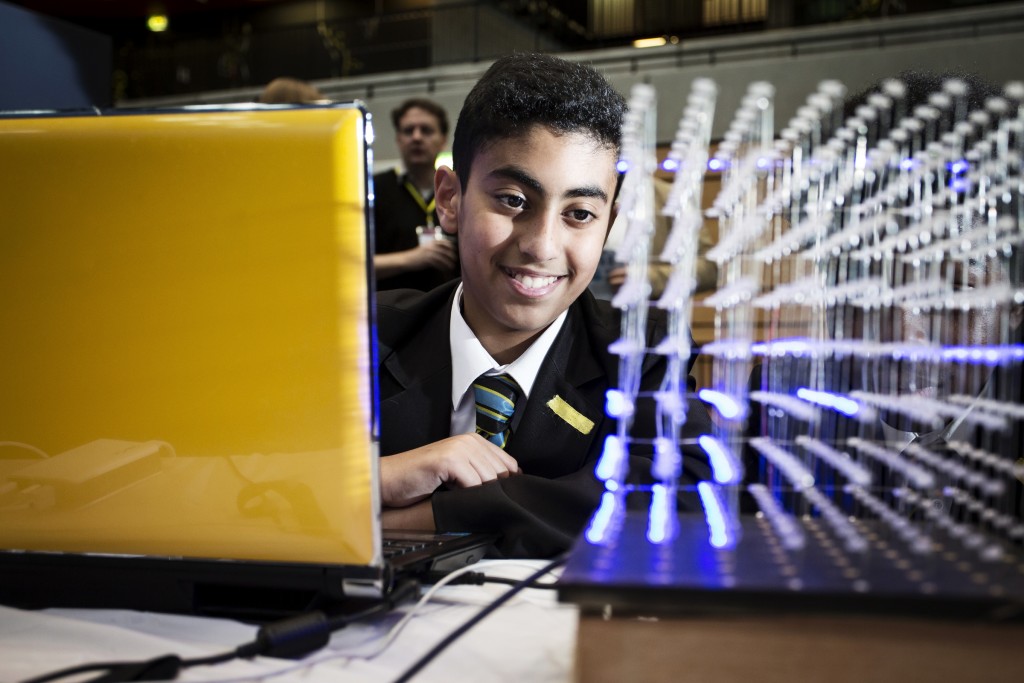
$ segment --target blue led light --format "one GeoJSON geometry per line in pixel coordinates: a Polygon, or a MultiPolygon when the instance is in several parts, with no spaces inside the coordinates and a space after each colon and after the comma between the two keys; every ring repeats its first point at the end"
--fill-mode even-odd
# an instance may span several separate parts
{"type": "Polygon", "coordinates": [[[662,480],[666,480],[678,475],[678,470],[681,463],[681,459],[672,440],[664,437],[659,437],[654,440],[655,452],[651,470],[656,479],[662,480]]]}
{"type": "Polygon", "coordinates": [[[629,163],[625,160],[619,160],[616,165],[616,170],[620,173],[626,173],[629,169],[629,163]]]}
{"type": "Polygon", "coordinates": [[[970,191],[972,186],[970,180],[963,178],[952,178],[949,183],[949,186],[951,190],[957,193],[965,193],[970,191]]]}
{"type": "Polygon", "coordinates": [[[713,158],[708,161],[707,167],[711,171],[718,172],[723,170],[727,168],[728,164],[724,160],[717,158],[713,158]]]}
{"type": "Polygon", "coordinates": [[[699,398],[703,401],[712,404],[718,411],[721,416],[730,420],[743,417],[744,413],[742,405],[734,399],[726,394],[715,390],[707,389],[701,389],[698,394],[699,398]]]}
{"type": "Polygon", "coordinates": [[[591,521],[589,526],[585,534],[586,539],[592,544],[599,544],[606,540],[610,527],[616,504],[616,495],[610,492],[605,492],[602,496],[601,502],[591,521]]]}
{"type": "Polygon", "coordinates": [[[953,175],[959,175],[967,171],[971,165],[965,160],[961,159],[956,161],[947,163],[947,168],[953,175]]]}
{"type": "Polygon", "coordinates": [[[992,346],[956,346],[944,347],[941,352],[942,361],[963,363],[982,364],[992,366],[1010,362],[1014,362],[1024,359],[1024,346],[1018,345],[996,345],[992,346]]]}
{"type": "Polygon", "coordinates": [[[708,455],[712,468],[715,481],[724,484],[737,483],[742,475],[739,473],[737,460],[723,444],[710,435],[702,435],[698,440],[699,445],[708,455]]]}
{"type": "Polygon", "coordinates": [[[617,476],[625,455],[625,447],[622,441],[617,435],[611,434],[606,437],[602,453],[595,470],[595,474],[598,479],[605,481],[612,479],[617,476]]]}
{"type": "Polygon", "coordinates": [[[699,482],[697,488],[704,508],[706,520],[709,530],[709,543],[716,548],[732,547],[733,543],[733,538],[726,520],[724,512],[711,484],[707,482],[699,482]]]}
{"type": "Polygon", "coordinates": [[[623,392],[617,389],[609,389],[606,393],[605,408],[606,412],[610,417],[619,418],[632,414],[634,406],[629,397],[623,392]]]}
{"type": "Polygon", "coordinates": [[[652,499],[649,512],[649,520],[647,534],[647,540],[653,544],[660,544],[670,539],[672,515],[671,505],[668,488],[662,484],[657,484],[652,487],[652,499]]]}
{"type": "Polygon", "coordinates": [[[664,171],[671,172],[678,170],[680,165],[675,159],[667,158],[662,162],[661,167],[664,171]]]}
{"type": "Polygon", "coordinates": [[[751,345],[751,352],[756,355],[768,355],[779,356],[790,355],[801,356],[806,355],[812,352],[814,348],[808,340],[800,338],[794,338],[790,339],[781,339],[775,340],[769,343],[763,342],[755,343],[751,345]]]}
{"type": "Polygon", "coordinates": [[[903,170],[908,171],[914,169],[917,165],[917,161],[911,158],[908,158],[901,161],[899,166],[903,170]]]}
{"type": "Polygon", "coordinates": [[[799,388],[796,393],[798,397],[804,400],[833,409],[848,416],[855,416],[861,409],[860,404],[855,401],[844,396],[821,391],[814,390],[807,388],[799,388]]]}

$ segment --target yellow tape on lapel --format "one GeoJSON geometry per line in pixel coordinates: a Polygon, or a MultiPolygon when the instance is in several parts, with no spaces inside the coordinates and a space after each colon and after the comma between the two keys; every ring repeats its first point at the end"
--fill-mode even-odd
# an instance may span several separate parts
{"type": "Polygon", "coordinates": [[[590,433],[594,426],[594,422],[569,405],[564,399],[556,395],[546,404],[553,412],[578,431],[585,435],[590,433]]]}

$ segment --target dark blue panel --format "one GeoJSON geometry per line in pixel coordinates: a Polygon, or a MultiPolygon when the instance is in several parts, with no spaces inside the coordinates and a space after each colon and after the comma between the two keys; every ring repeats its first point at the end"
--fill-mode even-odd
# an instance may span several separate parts
{"type": "Polygon", "coordinates": [[[0,110],[25,109],[71,109],[111,106],[112,47],[110,37],[64,22],[39,15],[15,6],[0,2],[0,110]]]}

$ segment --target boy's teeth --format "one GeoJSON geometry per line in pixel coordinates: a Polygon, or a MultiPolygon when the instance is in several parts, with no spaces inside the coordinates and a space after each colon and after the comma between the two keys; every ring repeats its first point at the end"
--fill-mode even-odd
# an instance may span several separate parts
{"type": "Polygon", "coordinates": [[[554,282],[557,278],[553,276],[537,277],[518,274],[513,276],[525,286],[532,289],[542,288],[554,282]]]}

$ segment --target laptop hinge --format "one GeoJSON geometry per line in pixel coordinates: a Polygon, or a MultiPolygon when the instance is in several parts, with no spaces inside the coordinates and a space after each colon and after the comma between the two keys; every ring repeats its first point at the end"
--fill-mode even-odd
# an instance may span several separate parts
{"type": "Polygon", "coordinates": [[[344,594],[349,597],[359,598],[381,599],[385,593],[385,582],[383,577],[378,577],[373,579],[343,579],[342,583],[344,594]]]}

